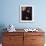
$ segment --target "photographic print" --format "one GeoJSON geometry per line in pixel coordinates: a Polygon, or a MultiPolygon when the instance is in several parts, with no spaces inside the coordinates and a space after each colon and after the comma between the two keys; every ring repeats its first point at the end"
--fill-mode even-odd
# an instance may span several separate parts
{"type": "Polygon", "coordinates": [[[34,17],[33,13],[34,15],[33,11],[34,12],[33,10],[33,6],[29,5],[21,5],[20,8],[20,22],[32,22],[34,17]]]}

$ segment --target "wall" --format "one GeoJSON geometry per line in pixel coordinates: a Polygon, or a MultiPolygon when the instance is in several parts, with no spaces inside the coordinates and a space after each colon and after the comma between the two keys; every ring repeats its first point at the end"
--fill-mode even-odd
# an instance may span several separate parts
{"type": "Polygon", "coordinates": [[[46,33],[46,0],[0,0],[0,32],[1,30],[1,29],[9,25],[9,24],[13,24],[15,27],[20,29],[27,28],[35,28],[39,27],[42,28],[46,33]],[[21,4],[29,4],[34,6],[34,16],[35,20],[34,18],[35,21],[30,23],[20,23],[19,20],[19,14],[20,16],[19,12],[20,14],[20,9],[19,8],[21,4]]]}
{"type": "Polygon", "coordinates": [[[44,0],[22,0],[24,1],[20,0],[15,1],[17,0],[2,0],[0,1],[1,3],[1,9],[0,22],[0,26],[2,24],[6,26],[10,24],[12,24],[17,28],[27,28],[31,27],[29,28],[34,27],[39,27],[39,25],[42,27],[46,28],[46,20],[45,22],[46,18],[46,12],[45,14],[46,10],[46,5],[45,7],[46,1],[44,0]],[[34,7],[34,18],[35,18],[34,22],[28,23],[20,23],[19,21],[19,17],[20,13],[19,15],[20,11],[19,9],[21,4],[27,4],[35,6],[34,7]]]}

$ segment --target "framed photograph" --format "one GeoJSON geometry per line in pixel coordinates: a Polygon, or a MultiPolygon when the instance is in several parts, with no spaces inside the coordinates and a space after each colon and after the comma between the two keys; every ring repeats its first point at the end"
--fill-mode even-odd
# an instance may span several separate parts
{"type": "Polygon", "coordinates": [[[20,22],[33,22],[34,20],[34,7],[31,5],[21,5],[20,8],[20,22]]]}

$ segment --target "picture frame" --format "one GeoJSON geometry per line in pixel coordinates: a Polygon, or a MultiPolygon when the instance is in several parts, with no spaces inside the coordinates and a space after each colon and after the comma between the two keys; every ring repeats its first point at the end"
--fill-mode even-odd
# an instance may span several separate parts
{"type": "Polygon", "coordinates": [[[33,22],[34,20],[34,9],[33,5],[20,5],[20,22],[33,22]]]}

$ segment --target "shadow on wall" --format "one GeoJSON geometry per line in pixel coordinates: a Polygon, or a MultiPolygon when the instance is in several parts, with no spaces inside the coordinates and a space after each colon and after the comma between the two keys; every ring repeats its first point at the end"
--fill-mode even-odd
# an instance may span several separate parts
{"type": "Polygon", "coordinates": [[[0,24],[0,43],[2,43],[2,40],[3,32],[7,31],[3,29],[6,28],[4,24],[0,24]]]}

